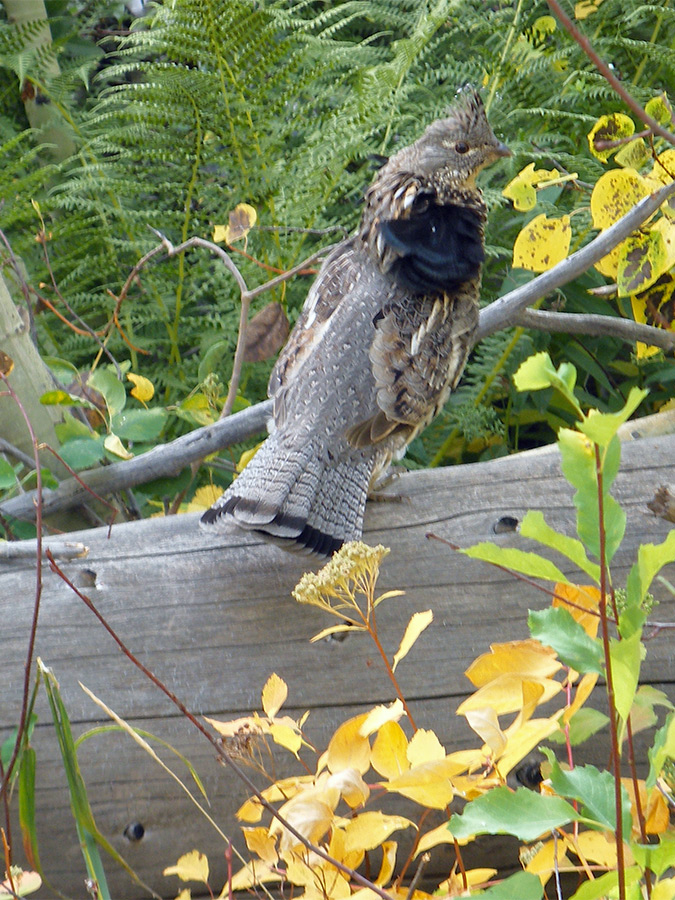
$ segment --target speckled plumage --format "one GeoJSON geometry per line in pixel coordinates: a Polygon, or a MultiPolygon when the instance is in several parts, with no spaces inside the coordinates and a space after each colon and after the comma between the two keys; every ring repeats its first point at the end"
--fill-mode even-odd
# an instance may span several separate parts
{"type": "Polygon", "coordinates": [[[460,378],[476,330],[486,208],[474,179],[479,170],[509,151],[494,138],[477,93],[465,90],[447,118],[432,123],[417,142],[401,150],[384,165],[367,192],[359,231],[330,252],[309,292],[302,313],[272,373],[268,392],[275,402],[271,434],[235,482],[202,518],[203,526],[220,528],[230,521],[293,549],[328,556],[345,541],[360,538],[368,490],[394,458],[401,458],[411,440],[437,415],[460,378]]]}

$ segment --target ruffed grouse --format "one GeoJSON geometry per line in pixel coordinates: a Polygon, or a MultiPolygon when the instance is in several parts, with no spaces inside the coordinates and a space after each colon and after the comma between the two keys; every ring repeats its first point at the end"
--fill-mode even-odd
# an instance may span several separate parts
{"type": "Polygon", "coordinates": [[[382,167],[365,196],[365,206],[357,234],[336,246],[325,261],[307,297],[302,313],[270,377],[269,394],[275,402],[270,435],[226,493],[202,517],[203,526],[222,530],[229,521],[292,549],[329,556],[347,540],[360,538],[368,491],[385,469],[438,414],[460,378],[477,324],[486,207],[474,178],[483,167],[510,153],[490,129],[479,94],[465,89],[446,118],[433,122],[415,143],[399,151],[382,167]]]}

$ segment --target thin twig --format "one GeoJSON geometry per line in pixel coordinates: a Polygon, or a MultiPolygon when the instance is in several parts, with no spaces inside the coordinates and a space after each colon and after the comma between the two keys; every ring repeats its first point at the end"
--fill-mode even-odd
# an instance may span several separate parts
{"type": "Polygon", "coordinates": [[[31,469],[33,468],[34,462],[33,458],[3,438],[0,438],[0,452],[7,454],[13,457],[25,467],[31,469]]]}
{"type": "Polygon", "coordinates": [[[562,9],[557,0],[547,0],[549,7],[600,73],[636,116],[650,128],[653,133],[663,138],[675,147],[675,134],[665,128],[655,119],[646,113],[644,109],[631,95],[624,87],[611,68],[597,53],[588,39],[579,29],[562,9]]]}

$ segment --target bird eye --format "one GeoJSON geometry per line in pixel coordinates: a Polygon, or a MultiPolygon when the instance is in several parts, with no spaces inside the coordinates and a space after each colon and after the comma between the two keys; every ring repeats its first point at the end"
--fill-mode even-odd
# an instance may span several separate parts
{"type": "Polygon", "coordinates": [[[467,153],[469,149],[469,145],[464,141],[458,141],[455,145],[454,149],[457,153],[462,154],[467,153]]]}

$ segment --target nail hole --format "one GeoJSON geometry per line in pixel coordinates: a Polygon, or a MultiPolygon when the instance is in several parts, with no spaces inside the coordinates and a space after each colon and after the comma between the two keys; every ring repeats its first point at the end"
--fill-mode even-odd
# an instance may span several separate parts
{"type": "Polygon", "coordinates": [[[96,573],[93,569],[84,568],[78,573],[77,582],[77,586],[82,587],[96,587],[96,573]]]}
{"type": "Polygon", "coordinates": [[[124,830],[123,835],[131,842],[137,842],[142,839],[145,833],[144,826],[138,822],[131,822],[124,830]]]}
{"type": "Polygon", "coordinates": [[[502,516],[493,526],[493,530],[495,534],[509,533],[517,531],[519,523],[517,518],[510,516],[502,516]]]}

